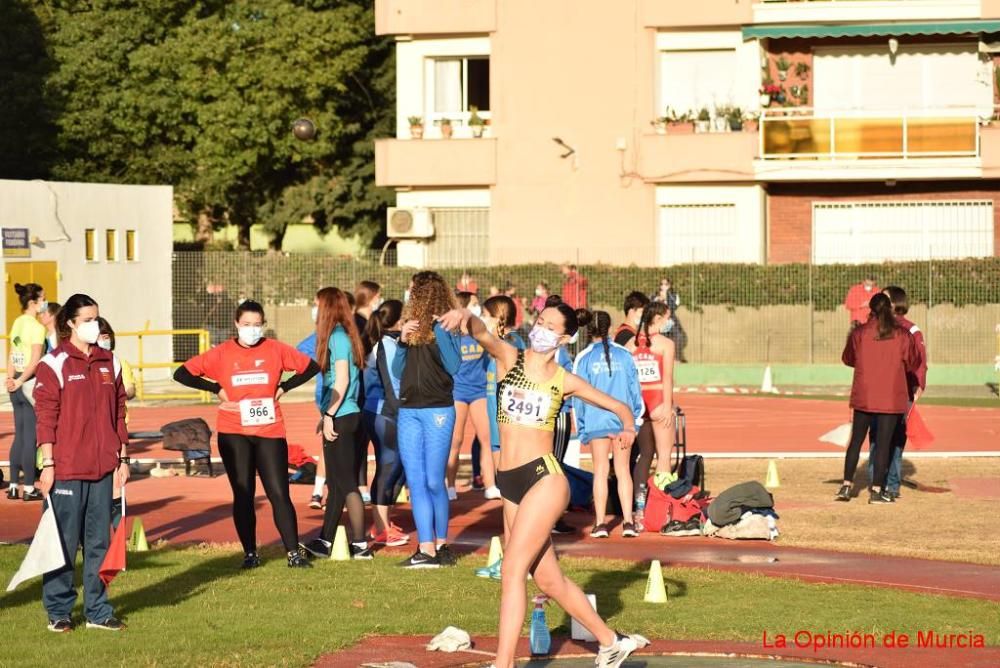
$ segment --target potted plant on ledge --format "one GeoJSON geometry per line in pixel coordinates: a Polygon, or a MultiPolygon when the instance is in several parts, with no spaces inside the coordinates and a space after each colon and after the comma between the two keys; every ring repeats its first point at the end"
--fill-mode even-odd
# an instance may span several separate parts
{"type": "Polygon", "coordinates": [[[678,112],[668,107],[666,111],[665,121],[666,125],[665,131],[669,134],[690,134],[694,132],[694,126],[690,112],[678,112]]]}
{"type": "Polygon", "coordinates": [[[757,132],[759,128],[759,121],[760,113],[749,111],[743,115],[742,122],[742,127],[745,132],[757,132]]]}
{"type": "Polygon", "coordinates": [[[735,105],[730,105],[725,107],[724,106],[725,118],[728,123],[729,129],[734,132],[738,132],[743,129],[744,115],[742,109],[735,105]]]}
{"type": "Polygon", "coordinates": [[[778,72],[778,77],[780,81],[785,81],[787,78],[788,72],[792,65],[784,56],[780,56],[775,63],[775,66],[778,72]]]}
{"type": "Polygon", "coordinates": [[[468,123],[474,138],[480,138],[483,136],[485,128],[485,120],[478,115],[478,108],[475,106],[470,106],[470,117],[468,123]]]}
{"type": "Polygon", "coordinates": [[[446,118],[442,118],[439,123],[441,134],[444,139],[450,139],[453,134],[453,128],[451,119],[446,118]]]}
{"type": "Polygon", "coordinates": [[[416,139],[422,139],[424,130],[423,121],[422,117],[418,116],[409,116],[408,120],[411,138],[416,139]]]}
{"type": "Polygon", "coordinates": [[[760,103],[762,107],[768,107],[774,101],[778,101],[777,98],[784,93],[781,86],[769,81],[765,81],[759,92],[760,94],[760,103]]]}
{"type": "Polygon", "coordinates": [[[700,133],[706,133],[711,131],[711,115],[709,110],[707,107],[703,107],[698,113],[695,123],[695,132],[700,133]]]}

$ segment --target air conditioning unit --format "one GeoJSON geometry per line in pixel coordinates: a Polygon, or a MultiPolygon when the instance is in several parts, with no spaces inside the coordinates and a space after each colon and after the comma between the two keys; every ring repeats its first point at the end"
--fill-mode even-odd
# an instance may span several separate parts
{"type": "Polygon", "coordinates": [[[427,238],[434,236],[434,229],[430,210],[426,208],[405,208],[389,207],[387,211],[387,237],[396,239],[427,238]]]}

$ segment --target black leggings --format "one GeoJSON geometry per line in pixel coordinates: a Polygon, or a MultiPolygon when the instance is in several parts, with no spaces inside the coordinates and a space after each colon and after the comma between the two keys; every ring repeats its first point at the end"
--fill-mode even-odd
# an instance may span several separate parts
{"type": "Polygon", "coordinates": [[[876,457],[874,471],[874,478],[871,482],[872,486],[884,489],[890,460],[892,455],[891,440],[897,425],[902,418],[902,414],[871,413],[855,409],[854,412],[851,439],[845,458],[844,475],[843,481],[852,481],[855,473],[860,455],[861,447],[873,424],[876,429],[876,457]]]}
{"type": "Polygon", "coordinates": [[[645,485],[649,477],[653,458],[656,453],[656,446],[652,423],[647,418],[641,426],[630,453],[630,460],[632,464],[632,477],[634,487],[637,491],[638,485],[645,485]]]}
{"type": "MultiPolygon", "coordinates": [[[[10,472],[10,484],[14,485],[19,483],[19,473],[23,473],[25,486],[33,486],[36,479],[36,414],[33,406],[25,396],[23,388],[19,388],[9,395],[14,415],[14,436],[10,450],[9,460],[10,472]]],[[[17,373],[15,379],[21,376],[17,373]]]]}
{"type": "Polygon", "coordinates": [[[298,535],[296,514],[290,498],[288,478],[288,448],[286,438],[267,438],[234,434],[220,433],[218,439],[219,449],[233,493],[233,518],[236,530],[245,552],[256,552],[256,520],[254,502],[256,491],[255,474],[259,475],[267,497],[272,507],[274,521],[286,551],[295,551],[298,546],[298,535]]]}
{"type": "Polygon", "coordinates": [[[364,541],[364,504],[358,488],[358,458],[363,457],[367,447],[367,440],[361,425],[361,413],[353,413],[334,418],[334,431],[337,435],[336,441],[330,442],[324,439],[323,450],[329,493],[320,538],[332,543],[343,511],[346,505],[349,521],[349,537],[352,542],[364,541]]]}
{"type": "Polygon", "coordinates": [[[371,498],[374,505],[389,506],[394,505],[405,482],[405,475],[398,449],[397,428],[395,419],[366,411],[364,415],[364,422],[367,433],[375,446],[376,456],[375,476],[371,488],[371,498]]]}

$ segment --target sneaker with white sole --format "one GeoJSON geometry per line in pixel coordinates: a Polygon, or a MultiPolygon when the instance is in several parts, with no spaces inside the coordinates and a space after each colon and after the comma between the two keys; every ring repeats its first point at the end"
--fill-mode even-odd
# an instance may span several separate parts
{"type": "Polygon", "coordinates": [[[590,535],[593,538],[608,538],[609,534],[609,530],[606,522],[601,524],[596,524],[592,529],[590,535]]]}
{"type": "Polygon", "coordinates": [[[87,629],[97,629],[118,632],[123,630],[127,627],[123,622],[112,616],[101,622],[93,622],[87,619],[86,626],[87,629]]]}
{"type": "Polygon", "coordinates": [[[320,510],[324,508],[324,504],[322,502],[322,495],[313,495],[310,500],[308,507],[312,509],[320,510]]]}
{"type": "Polygon", "coordinates": [[[440,568],[441,564],[437,556],[431,556],[419,550],[399,565],[400,567],[408,569],[419,569],[440,568]]]}
{"type": "Polygon", "coordinates": [[[475,576],[477,577],[499,581],[501,580],[502,558],[488,566],[476,569],[475,572],[475,576]]]}
{"type": "Polygon", "coordinates": [[[494,485],[490,487],[485,490],[484,495],[485,499],[490,500],[497,500],[502,498],[501,493],[498,487],[494,485]]]}
{"type": "Polygon", "coordinates": [[[626,635],[615,632],[615,642],[610,647],[600,647],[595,662],[596,668],[619,668],[632,653],[650,644],[648,639],[638,634],[626,635]]]}
{"type": "Polygon", "coordinates": [[[62,618],[61,619],[49,620],[47,628],[50,631],[58,633],[64,633],[73,631],[74,626],[70,618],[62,618]]]}

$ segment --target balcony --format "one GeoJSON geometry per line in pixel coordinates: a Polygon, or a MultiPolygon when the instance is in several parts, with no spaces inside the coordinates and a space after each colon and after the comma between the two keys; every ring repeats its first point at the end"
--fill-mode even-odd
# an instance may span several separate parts
{"type": "Polygon", "coordinates": [[[496,31],[496,5],[498,0],[376,0],[375,7],[376,35],[413,35],[432,34],[436,35],[490,33],[496,31]]]}
{"type": "Polygon", "coordinates": [[[376,185],[388,187],[442,187],[487,186],[496,184],[496,140],[491,138],[465,139],[384,139],[375,141],[376,175],[376,185]]]}
{"type": "Polygon", "coordinates": [[[684,28],[710,26],[741,26],[752,22],[754,0],[700,0],[696,2],[680,2],[665,0],[642,0],[640,9],[642,25],[649,28],[684,28]]]}
{"type": "Polygon", "coordinates": [[[888,179],[924,177],[977,177],[982,176],[980,130],[982,112],[974,108],[952,108],[912,111],[817,111],[801,108],[764,109],[760,119],[758,174],[764,180],[803,178],[811,174],[823,179],[822,170],[831,170],[845,178],[865,178],[888,179]]]}
{"type": "Polygon", "coordinates": [[[731,132],[676,134],[648,134],[640,137],[638,170],[644,181],[649,183],[743,181],[755,180],[754,160],[759,144],[757,132],[744,130],[731,132]]]}
{"type": "Polygon", "coordinates": [[[912,21],[982,19],[987,5],[995,0],[923,0],[758,0],[753,8],[752,21],[756,24],[791,23],[823,23],[885,21],[912,21]]]}

